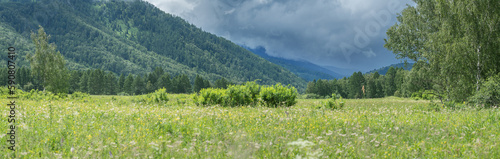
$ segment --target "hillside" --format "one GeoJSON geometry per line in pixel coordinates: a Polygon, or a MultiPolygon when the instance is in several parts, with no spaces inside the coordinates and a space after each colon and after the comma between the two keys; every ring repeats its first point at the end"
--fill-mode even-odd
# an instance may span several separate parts
{"type": "MultiPolygon", "coordinates": [[[[55,43],[67,61],[68,67],[73,70],[82,70],[92,68],[98,68],[111,71],[117,74],[144,74],[151,71],[159,66],[172,75],[186,74],[193,80],[197,73],[212,82],[223,77],[235,82],[241,82],[262,79],[262,84],[273,84],[279,82],[285,84],[291,84],[300,88],[305,88],[305,81],[287,70],[253,54],[249,51],[225,39],[206,32],[178,17],[165,13],[149,3],[141,1],[111,1],[107,2],[87,0],[68,0],[16,1],[2,0],[0,7],[0,43],[2,47],[16,46],[21,57],[17,61],[22,65],[30,64],[22,57],[29,52],[33,52],[33,46],[29,37],[31,31],[35,31],[39,25],[44,27],[47,34],[51,35],[51,42],[55,43]]],[[[1,63],[5,63],[6,55],[2,54],[2,59],[1,63]]]]}
{"type": "Polygon", "coordinates": [[[385,75],[389,69],[390,67],[399,68],[404,68],[406,70],[411,70],[413,66],[413,63],[409,63],[406,65],[403,63],[399,63],[397,64],[393,64],[389,66],[384,67],[367,72],[368,73],[373,73],[377,72],[382,75],[385,75]]]}
{"type": "Polygon", "coordinates": [[[302,61],[292,60],[276,57],[269,56],[266,52],[265,48],[260,47],[253,49],[247,47],[243,47],[248,50],[273,63],[283,67],[289,70],[293,73],[305,80],[308,81],[312,81],[315,79],[339,79],[344,77],[344,75],[341,75],[335,72],[334,72],[322,67],[306,61],[302,61]]]}

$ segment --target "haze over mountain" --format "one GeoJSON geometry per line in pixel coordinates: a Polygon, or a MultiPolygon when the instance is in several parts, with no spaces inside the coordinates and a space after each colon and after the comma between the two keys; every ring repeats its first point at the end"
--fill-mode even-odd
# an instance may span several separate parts
{"type": "Polygon", "coordinates": [[[287,59],[307,61],[322,67],[340,68],[344,70],[353,70],[344,72],[336,70],[331,71],[343,74],[351,74],[355,71],[363,72],[401,62],[400,60],[395,59],[395,55],[383,47],[386,36],[386,30],[397,22],[396,16],[407,4],[414,5],[410,0],[326,0],[228,0],[146,0],[165,11],[181,17],[207,31],[226,38],[240,45],[244,45],[254,49],[261,47],[265,48],[269,56],[287,59]]]}
{"type": "Polygon", "coordinates": [[[247,47],[243,47],[250,51],[271,62],[279,65],[289,70],[293,73],[306,80],[307,81],[312,81],[316,79],[327,79],[329,80],[342,78],[346,76],[347,75],[342,75],[322,67],[306,61],[292,60],[277,57],[273,57],[268,55],[265,48],[261,47],[256,47],[258,48],[252,49],[247,47]]]}
{"type": "MultiPolygon", "coordinates": [[[[262,84],[274,84],[278,82],[285,84],[291,84],[301,89],[305,88],[305,81],[289,71],[258,56],[224,38],[208,33],[178,17],[164,12],[144,1],[126,1],[62,0],[41,0],[37,1],[25,0],[2,0],[0,7],[0,47],[16,46],[20,56],[17,61],[22,67],[29,64],[24,57],[28,52],[33,53],[34,49],[30,39],[30,32],[37,30],[39,25],[44,27],[46,32],[51,35],[51,39],[64,56],[70,69],[81,69],[98,68],[111,71],[118,74],[143,74],[151,71],[156,67],[161,67],[172,75],[186,74],[192,79],[198,74],[209,80],[214,81],[222,77],[238,83],[260,79],[262,84]]],[[[6,54],[1,54],[2,59],[0,63],[5,64],[6,54]]]]}

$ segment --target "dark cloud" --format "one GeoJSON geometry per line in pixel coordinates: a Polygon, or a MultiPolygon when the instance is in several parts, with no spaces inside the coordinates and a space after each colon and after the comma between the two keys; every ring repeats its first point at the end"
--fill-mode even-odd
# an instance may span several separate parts
{"type": "Polygon", "coordinates": [[[264,46],[271,56],[305,60],[321,65],[365,71],[399,62],[392,53],[383,47],[386,30],[392,25],[396,23],[396,16],[410,1],[392,0],[373,0],[369,1],[363,0],[146,0],[165,11],[179,16],[200,27],[204,30],[226,38],[238,44],[245,45],[251,47],[264,46]]]}

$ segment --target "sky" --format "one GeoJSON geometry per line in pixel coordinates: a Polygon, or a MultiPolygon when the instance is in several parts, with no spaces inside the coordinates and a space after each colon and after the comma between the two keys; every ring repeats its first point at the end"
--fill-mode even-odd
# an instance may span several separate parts
{"type": "Polygon", "coordinates": [[[396,23],[397,13],[401,12],[412,1],[406,0],[145,0],[166,12],[180,17],[210,33],[223,37],[239,45],[244,45],[251,48],[264,47],[269,55],[288,59],[303,60],[325,67],[364,72],[393,64],[403,62],[396,58],[392,52],[383,47],[387,29],[396,23]]]}

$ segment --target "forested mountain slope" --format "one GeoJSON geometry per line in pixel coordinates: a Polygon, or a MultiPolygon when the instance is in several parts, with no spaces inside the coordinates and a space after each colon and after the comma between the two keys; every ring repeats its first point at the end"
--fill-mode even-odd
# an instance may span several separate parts
{"type": "MultiPolygon", "coordinates": [[[[142,74],[153,71],[158,66],[173,75],[186,74],[192,79],[198,74],[209,80],[214,81],[223,77],[235,82],[251,81],[257,79],[262,79],[262,84],[273,84],[279,82],[293,85],[300,88],[305,88],[305,81],[283,68],[253,54],[249,51],[225,39],[206,32],[178,17],[165,13],[149,3],[141,1],[105,1],[83,0],[44,0],[40,1],[22,0],[2,0],[0,7],[0,44],[4,47],[11,45],[17,46],[19,55],[23,56],[28,52],[33,52],[33,46],[29,37],[30,33],[42,26],[64,56],[70,69],[78,69],[97,68],[111,71],[117,74],[142,74]]],[[[29,65],[23,57],[17,60],[23,65],[29,65]]],[[[2,58],[4,64],[6,58],[2,58]]]]}
{"type": "Polygon", "coordinates": [[[345,75],[342,75],[322,67],[306,61],[303,61],[291,60],[278,57],[274,57],[267,55],[265,48],[261,47],[256,47],[258,48],[252,49],[247,47],[243,47],[248,50],[273,63],[283,67],[289,70],[293,73],[305,80],[309,82],[314,80],[317,79],[326,79],[330,80],[335,79],[339,79],[345,77],[345,75]]]}

